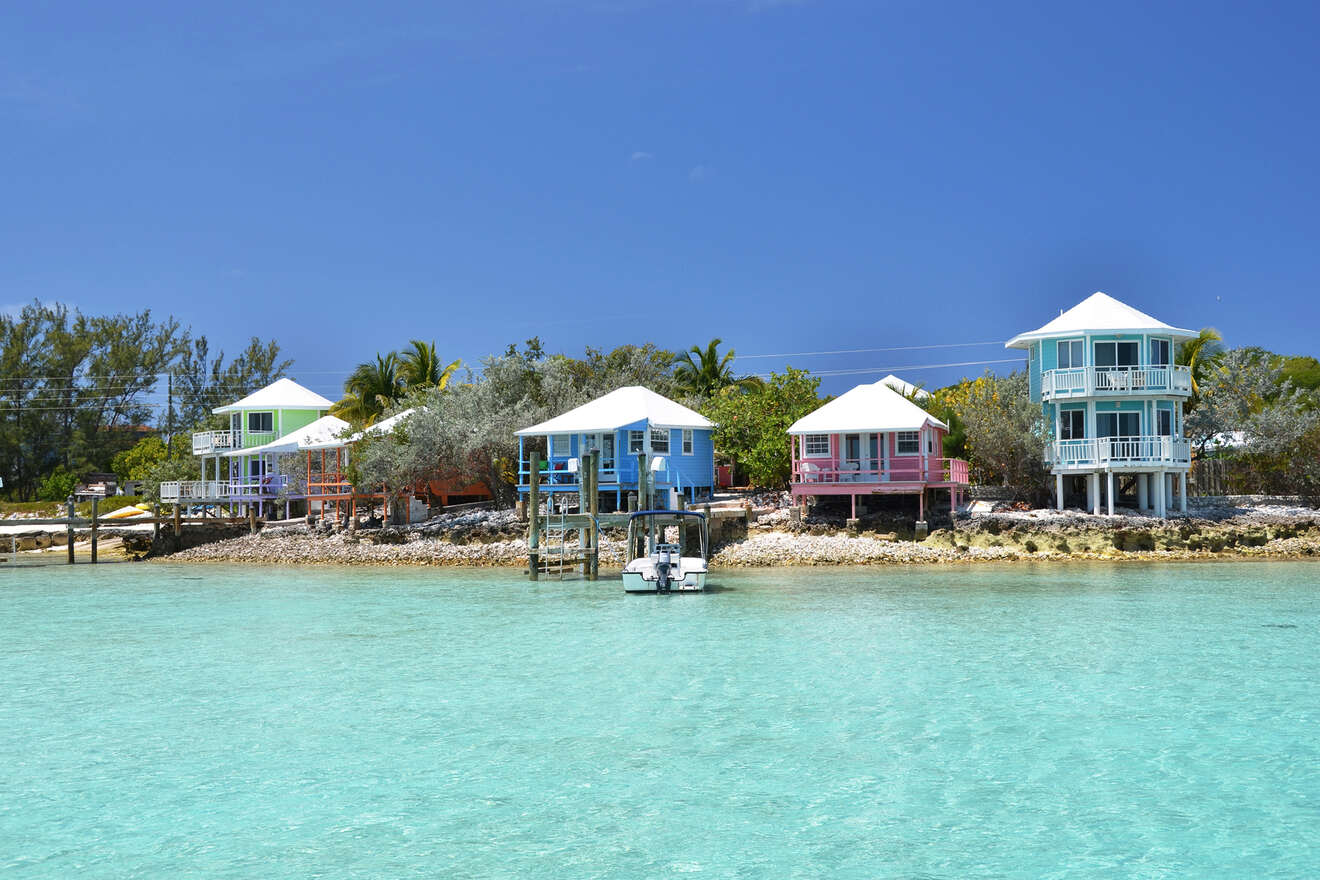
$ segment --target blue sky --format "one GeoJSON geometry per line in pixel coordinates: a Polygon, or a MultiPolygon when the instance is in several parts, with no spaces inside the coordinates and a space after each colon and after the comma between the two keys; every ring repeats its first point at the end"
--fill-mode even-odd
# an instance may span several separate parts
{"type": "MultiPolygon", "coordinates": [[[[304,383],[331,396],[351,364],[420,336],[468,362],[535,333],[562,352],[648,340],[679,348],[720,335],[743,355],[990,342],[1036,326],[1098,289],[1178,325],[1220,327],[1230,343],[1317,354],[1318,206],[1316,4],[1017,4],[740,0],[490,0],[480,3],[8,4],[0,17],[0,153],[0,304],[60,300],[94,313],[143,307],[172,313],[231,352],[252,334],[278,337],[304,383]]],[[[996,346],[789,357],[788,363],[818,370],[865,370],[1013,357],[996,346]]],[[[898,370],[932,387],[981,367],[898,370]]],[[[878,373],[828,377],[824,389],[837,392],[878,373]]],[[[747,372],[783,367],[784,357],[743,360],[747,372]]]]}

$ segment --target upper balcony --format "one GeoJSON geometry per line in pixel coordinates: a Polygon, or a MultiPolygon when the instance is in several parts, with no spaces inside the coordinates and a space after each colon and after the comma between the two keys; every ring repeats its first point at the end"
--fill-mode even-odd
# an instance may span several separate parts
{"type": "Polygon", "coordinates": [[[224,431],[212,431],[193,433],[192,438],[192,450],[194,455],[205,455],[226,452],[239,448],[241,441],[241,436],[240,432],[226,430],[224,431]]]}
{"type": "Polygon", "coordinates": [[[194,455],[207,455],[218,454],[265,444],[277,439],[276,432],[248,432],[224,430],[201,432],[192,434],[192,450],[194,455]]]}
{"type": "Polygon", "coordinates": [[[1123,397],[1161,395],[1191,396],[1192,391],[1190,369],[1184,365],[1143,367],[1090,367],[1047,370],[1043,373],[1041,381],[1041,399],[1045,401],[1072,398],[1097,397],[1123,397]]]}

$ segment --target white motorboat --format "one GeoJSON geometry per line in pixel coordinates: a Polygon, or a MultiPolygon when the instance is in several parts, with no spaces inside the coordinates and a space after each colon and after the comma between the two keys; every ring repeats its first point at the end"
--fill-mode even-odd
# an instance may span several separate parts
{"type": "Polygon", "coordinates": [[[622,576],[626,593],[700,592],[704,590],[707,572],[708,529],[705,515],[694,511],[669,511],[652,510],[638,512],[630,516],[626,544],[629,554],[635,554],[626,564],[622,576]],[[675,540],[669,540],[669,532],[672,528],[675,540]]]}

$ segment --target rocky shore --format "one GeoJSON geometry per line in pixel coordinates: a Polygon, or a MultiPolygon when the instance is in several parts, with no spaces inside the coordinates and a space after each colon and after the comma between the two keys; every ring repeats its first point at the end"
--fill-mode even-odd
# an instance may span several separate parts
{"type": "MultiPolygon", "coordinates": [[[[764,515],[745,538],[714,548],[712,567],[744,567],[903,564],[941,564],[1006,560],[1127,559],[1320,558],[1320,511],[1305,508],[1263,507],[1197,511],[1197,515],[1167,520],[1138,515],[1098,517],[1075,511],[1005,511],[965,515],[919,542],[882,521],[866,524],[855,536],[824,522],[794,522],[785,510],[764,515]]],[[[259,533],[199,546],[165,558],[173,561],[295,565],[317,564],[437,565],[526,567],[527,553],[524,528],[509,511],[449,515],[416,526],[347,532],[310,529],[302,525],[268,528],[259,533]]],[[[601,565],[607,568],[623,565],[623,536],[607,534],[601,540],[601,565]]]]}

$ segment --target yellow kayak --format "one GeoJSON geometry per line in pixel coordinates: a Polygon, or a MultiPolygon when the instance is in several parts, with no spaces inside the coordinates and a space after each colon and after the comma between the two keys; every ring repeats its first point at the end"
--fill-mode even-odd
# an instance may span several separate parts
{"type": "Polygon", "coordinates": [[[123,519],[146,515],[149,512],[141,506],[128,506],[104,515],[102,519],[123,519]]]}

